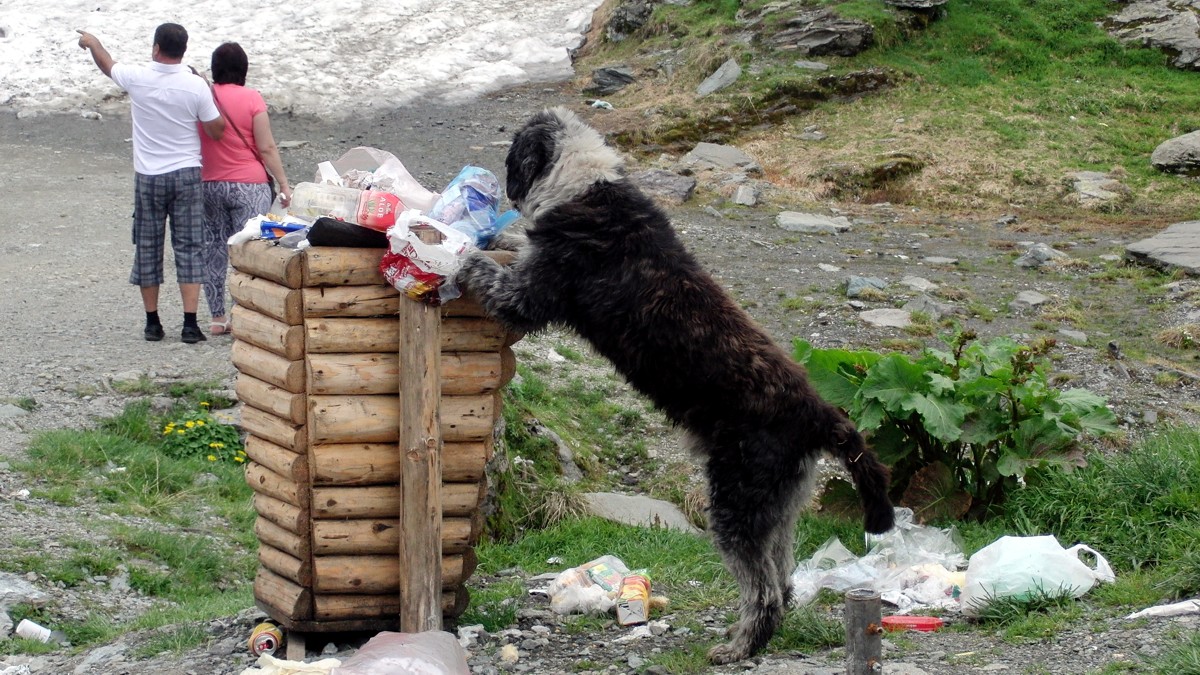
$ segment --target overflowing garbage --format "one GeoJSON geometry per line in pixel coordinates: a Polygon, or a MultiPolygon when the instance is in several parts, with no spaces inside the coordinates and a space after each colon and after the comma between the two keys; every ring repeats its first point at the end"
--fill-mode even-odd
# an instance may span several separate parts
{"type": "Polygon", "coordinates": [[[799,563],[792,575],[794,603],[802,606],[813,601],[822,588],[840,592],[863,587],[879,592],[882,600],[896,608],[896,615],[935,611],[959,612],[967,616],[977,616],[991,603],[1000,598],[1025,599],[1037,593],[1081,597],[1098,583],[1115,581],[1114,573],[1103,555],[1083,544],[1064,549],[1053,536],[1003,536],[966,559],[954,528],[937,529],[914,522],[911,509],[896,508],[896,527],[880,535],[867,535],[868,552],[859,558],[835,537],[825,542],[810,558],[799,563]],[[1080,559],[1081,553],[1092,557],[1092,564],[1080,559]]]}
{"type": "Polygon", "coordinates": [[[467,252],[475,248],[486,248],[503,228],[518,218],[516,211],[500,212],[502,192],[498,178],[484,167],[466,166],[439,194],[422,187],[394,154],[374,148],[357,146],[336,160],[319,163],[313,181],[296,184],[289,204],[285,207],[278,198],[268,213],[251,218],[228,242],[231,246],[253,239],[265,239],[290,248],[306,248],[311,245],[387,248],[379,269],[390,284],[412,299],[438,305],[461,295],[453,280],[467,252]]]}

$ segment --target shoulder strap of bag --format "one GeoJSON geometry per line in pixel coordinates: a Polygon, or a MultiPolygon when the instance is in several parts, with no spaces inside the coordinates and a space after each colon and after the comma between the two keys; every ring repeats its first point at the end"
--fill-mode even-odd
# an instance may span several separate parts
{"type": "Polygon", "coordinates": [[[263,159],[257,148],[251,145],[242,133],[233,122],[232,118],[226,113],[216,94],[215,86],[210,86],[211,94],[218,110],[227,121],[227,126],[232,128],[247,148],[251,151],[267,173],[269,178],[274,178],[266,167],[263,159]]]}

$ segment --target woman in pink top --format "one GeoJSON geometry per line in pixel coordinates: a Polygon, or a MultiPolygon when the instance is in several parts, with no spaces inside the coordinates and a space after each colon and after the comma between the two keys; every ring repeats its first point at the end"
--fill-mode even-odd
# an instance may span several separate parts
{"type": "Polygon", "coordinates": [[[267,212],[272,207],[267,172],[276,179],[282,206],[290,202],[291,192],[272,133],[265,102],[258,91],[244,86],[248,69],[248,58],[238,43],[224,43],[214,50],[211,60],[213,98],[228,126],[227,133],[217,142],[201,134],[202,176],[204,189],[205,225],[204,252],[205,279],[203,286],[212,319],[211,335],[221,335],[231,332],[225,306],[226,281],[229,256],[227,242],[232,235],[241,230],[248,219],[267,212]]]}

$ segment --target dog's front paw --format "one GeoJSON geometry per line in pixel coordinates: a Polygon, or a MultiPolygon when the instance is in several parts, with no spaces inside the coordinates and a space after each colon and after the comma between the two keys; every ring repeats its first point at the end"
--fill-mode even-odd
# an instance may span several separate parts
{"type": "Polygon", "coordinates": [[[733,663],[747,658],[750,654],[747,648],[738,646],[736,641],[717,645],[710,649],[707,655],[709,662],[715,665],[723,665],[733,663]]]}
{"type": "Polygon", "coordinates": [[[491,269],[497,264],[481,251],[475,249],[466,257],[455,277],[458,284],[469,288],[486,278],[491,269]]]}

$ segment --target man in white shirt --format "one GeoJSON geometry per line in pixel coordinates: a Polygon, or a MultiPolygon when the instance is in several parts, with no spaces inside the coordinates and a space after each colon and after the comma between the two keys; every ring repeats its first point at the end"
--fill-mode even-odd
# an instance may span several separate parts
{"type": "Polygon", "coordinates": [[[129,282],[139,286],[146,315],[145,340],[160,341],[165,335],[158,313],[159,289],[162,283],[166,225],[169,216],[173,252],[184,312],[181,340],[189,344],[206,340],[195,319],[204,275],[202,250],[203,234],[203,203],[200,144],[196,123],[214,140],[221,140],[226,124],[216,107],[206,82],[182,63],[189,35],[179,24],[164,23],[155,30],[151,65],[117,64],[94,35],[80,30],[79,47],[89,51],[98,68],[127,92],[132,103],[133,142],[135,175],[135,208],[133,222],[134,263],[129,282]]]}

